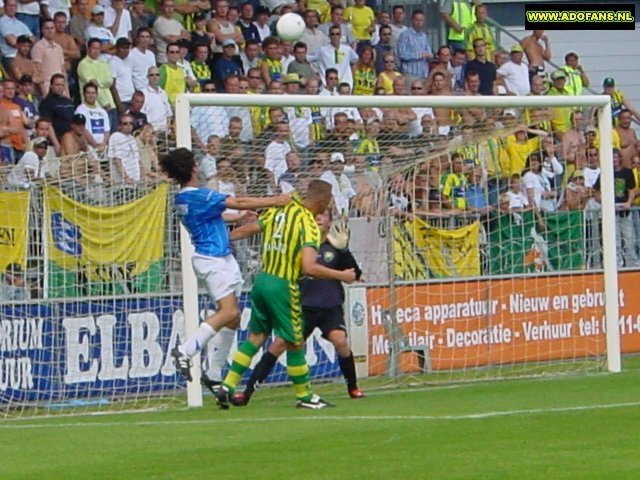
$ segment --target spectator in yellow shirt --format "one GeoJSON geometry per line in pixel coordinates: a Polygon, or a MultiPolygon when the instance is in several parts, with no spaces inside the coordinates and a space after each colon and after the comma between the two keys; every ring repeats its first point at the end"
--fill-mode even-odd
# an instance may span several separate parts
{"type": "Polygon", "coordinates": [[[351,24],[354,36],[358,43],[357,48],[358,52],[364,46],[370,46],[372,35],[375,30],[375,13],[371,8],[365,5],[365,0],[355,0],[355,5],[347,7],[344,13],[345,20],[351,24]]]}

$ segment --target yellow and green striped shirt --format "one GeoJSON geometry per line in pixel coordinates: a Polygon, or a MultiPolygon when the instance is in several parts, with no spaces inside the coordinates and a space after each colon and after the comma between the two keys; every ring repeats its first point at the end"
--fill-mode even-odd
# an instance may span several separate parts
{"type": "Polygon", "coordinates": [[[302,248],[309,246],[319,250],[320,242],[320,232],[312,212],[295,200],[284,207],[275,207],[271,208],[261,215],[258,221],[263,233],[262,250],[261,254],[262,262],[262,271],[269,274],[294,282],[298,281],[302,273],[302,248]]]}

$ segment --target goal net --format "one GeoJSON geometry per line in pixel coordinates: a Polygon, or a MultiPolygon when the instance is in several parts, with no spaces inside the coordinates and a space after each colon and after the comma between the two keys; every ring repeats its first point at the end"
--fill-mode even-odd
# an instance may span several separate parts
{"type": "MultiPolygon", "coordinates": [[[[588,160],[586,145],[568,146],[546,133],[555,114],[597,111],[597,118],[611,118],[606,97],[544,98],[452,97],[387,97],[187,94],[176,100],[176,143],[197,153],[203,184],[228,194],[257,196],[303,189],[310,179],[321,178],[333,184],[336,216],[348,216],[351,233],[350,248],[363,270],[363,281],[346,288],[345,319],[362,387],[369,390],[411,382],[452,381],[593,369],[620,370],[620,354],[640,351],[640,324],[631,285],[635,283],[634,244],[625,236],[617,249],[615,231],[625,226],[614,209],[614,195],[597,196],[580,178],[595,182],[600,167],[602,192],[614,192],[610,123],[599,122],[597,158],[588,160]],[[524,172],[526,164],[536,153],[542,168],[524,172]]],[[[190,241],[177,222],[172,206],[173,190],[157,173],[157,142],[147,133],[136,139],[145,174],[132,184],[119,182],[109,153],[42,159],[40,179],[34,181],[7,166],[2,172],[0,241],[0,416],[14,418],[43,414],[149,408],[181,404],[202,405],[198,358],[190,384],[178,376],[169,353],[214,309],[211,301],[195,279],[190,262],[190,241]]],[[[235,251],[246,282],[241,299],[242,324],[233,347],[245,338],[251,306],[248,290],[260,266],[260,237],[236,243],[235,251]]],[[[314,382],[342,380],[335,348],[316,331],[308,338],[306,353],[314,382]]],[[[287,382],[282,358],[265,384],[287,382]]],[[[226,212],[232,227],[253,219],[238,212],[226,212]]]]}
{"type": "MultiPolygon", "coordinates": [[[[613,196],[596,192],[613,192],[611,122],[602,122],[592,136],[594,118],[610,119],[609,103],[605,97],[377,97],[281,95],[185,95],[177,102],[177,145],[202,150],[203,181],[213,188],[235,195],[303,191],[308,180],[320,177],[333,185],[335,215],[348,216],[351,230],[350,248],[362,267],[365,282],[348,286],[345,316],[360,378],[368,389],[408,382],[448,381],[597,369],[620,370],[620,353],[639,350],[640,326],[631,287],[636,278],[635,244],[616,249],[614,232],[621,213],[614,214],[613,196]],[[554,131],[557,125],[574,121],[569,133],[554,131]]],[[[316,330],[306,343],[313,379],[342,379],[334,347],[316,330]]],[[[236,247],[248,284],[259,268],[259,237],[236,247]]],[[[283,358],[266,383],[287,381],[283,358]]],[[[197,405],[199,392],[193,391],[189,401],[197,405]]],[[[245,312],[243,328],[250,314],[245,312]]]]}

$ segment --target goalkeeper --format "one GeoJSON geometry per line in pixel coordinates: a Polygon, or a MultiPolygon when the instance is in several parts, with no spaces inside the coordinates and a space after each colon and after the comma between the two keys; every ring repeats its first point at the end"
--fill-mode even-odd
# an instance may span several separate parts
{"type": "MultiPolygon", "coordinates": [[[[336,349],[340,368],[346,382],[349,396],[355,399],[365,397],[358,387],[353,355],[347,337],[343,311],[344,289],[341,282],[337,280],[316,279],[305,277],[300,282],[304,321],[304,339],[308,338],[316,327],[320,329],[323,337],[331,342],[336,349]]],[[[321,235],[321,244],[317,259],[318,263],[332,269],[341,270],[353,268],[356,273],[356,279],[360,280],[361,270],[348,248],[350,231],[344,221],[332,222],[331,212],[327,210],[315,216],[321,235]]],[[[285,350],[284,342],[276,337],[254,369],[244,392],[237,392],[232,399],[233,404],[237,406],[247,405],[257,385],[265,379],[273,368],[278,358],[285,350]]]]}

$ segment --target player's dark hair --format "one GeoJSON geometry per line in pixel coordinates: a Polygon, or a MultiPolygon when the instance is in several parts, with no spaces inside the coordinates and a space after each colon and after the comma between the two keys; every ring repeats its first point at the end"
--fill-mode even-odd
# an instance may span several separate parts
{"type": "Polygon", "coordinates": [[[159,158],[159,163],[162,170],[167,176],[182,185],[188,182],[191,178],[194,166],[195,166],[195,158],[193,154],[189,149],[183,148],[178,148],[164,155],[159,158]]]}

